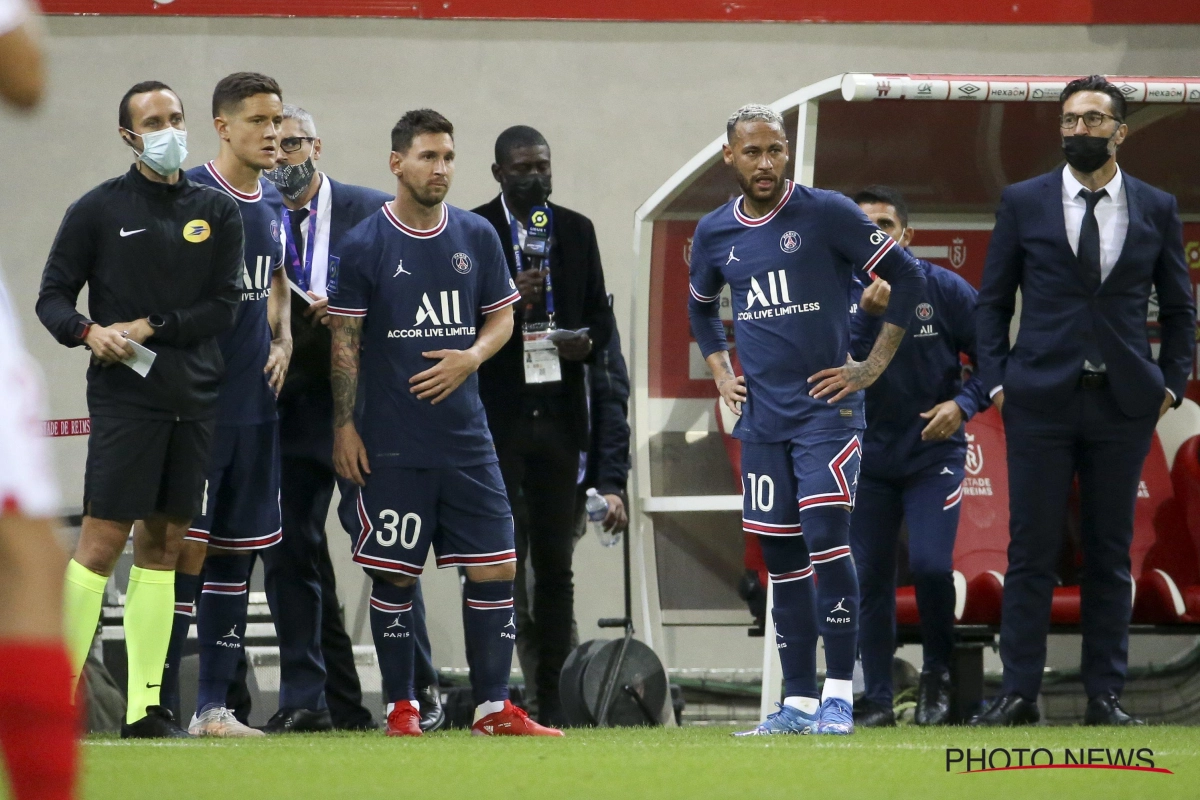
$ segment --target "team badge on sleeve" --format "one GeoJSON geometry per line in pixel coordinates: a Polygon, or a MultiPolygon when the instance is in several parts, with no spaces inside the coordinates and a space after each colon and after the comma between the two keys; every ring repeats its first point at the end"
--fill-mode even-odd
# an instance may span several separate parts
{"type": "Polygon", "coordinates": [[[335,294],[338,289],[338,282],[340,267],[340,257],[330,257],[328,263],[326,286],[326,293],[329,295],[335,294]]]}

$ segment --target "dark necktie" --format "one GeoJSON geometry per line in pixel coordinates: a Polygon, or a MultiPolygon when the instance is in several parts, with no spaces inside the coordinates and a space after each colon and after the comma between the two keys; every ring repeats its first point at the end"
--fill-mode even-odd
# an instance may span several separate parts
{"type": "Polygon", "coordinates": [[[289,211],[290,223],[290,235],[295,248],[296,257],[299,263],[295,264],[296,281],[306,292],[309,288],[310,277],[305,270],[305,254],[304,237],[302,231],[302,224],[310,213],[308,208],[289,211]]]}
{"type": "Polygon", "coordinates": [[[1091,192],[1082,188],[1078,194],[1085,200],[1086,207],[1081,226],[1078,247],[1078,259],[1088,275],[1093,278],[1097,287],[1101,281],[1101,256],[1099,227],[1095,212],[1096,205],[1102,198],[1107,196],[1106,188],[1091,192]]]}

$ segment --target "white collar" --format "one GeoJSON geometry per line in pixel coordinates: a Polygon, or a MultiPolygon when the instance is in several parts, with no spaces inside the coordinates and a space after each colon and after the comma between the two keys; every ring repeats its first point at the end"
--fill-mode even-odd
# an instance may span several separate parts
{"type": "MultiPolygon", "coordinates": [[[[1063,189],[1065,198],[1071,200],[1077,199],[1080,191],[1088,190],[1073,174],[1068,166],[1063,167],[1063,189]]],[[[1115,174],[1105,186],[1099,188],[1107,189],[1107,198],[1115,202],[1119,200],[1123,186],[1123,175],[1119,165],[1115,174]]]]}
{"type": "MultiPolygon", "coordinates": [[[[500,199],[506,217],[506,221],[511,225],[514,218],[507,206],[502,192],[501,191],[500,199]]],[[[524,230],[524,226],[518,219],[517,223],[520,228],[524,230]]]]}

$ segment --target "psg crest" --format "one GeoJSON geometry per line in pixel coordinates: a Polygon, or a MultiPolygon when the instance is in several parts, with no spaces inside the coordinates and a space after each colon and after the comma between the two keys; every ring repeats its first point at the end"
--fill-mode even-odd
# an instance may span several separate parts
{"type": "Polygon", "coordinates": [[[801,243],[801,238],[797,232],[789,230],[783,234],[780,240],[780,246],[782,251],[786,253],[793,253],[797,251],[801,243]]]}
{"type": "Polygon", "coordinates": [[[933,307],[929,303],[921,302],[916,308],[916,314],[919,319],[923,321],[928,321],[933,317],[934,313],[933,307]]]}
{"type": "Polygon", "coordinates": [[[975,443],[975,438],[971,433],[966,433],[967,445],[967,449],[965,463],[965,469],[968,474],[974,476],[978,475],[982,471],[983,465],[983,455],[981,446],[975,443]]]}
{"type": "Polygon", "coordinates": [[[467,254],[459,252],[452,255],[452,264],[455,270],[461,274],[466,274],[470,272],[471,268],[471,260],[467,254]]]}

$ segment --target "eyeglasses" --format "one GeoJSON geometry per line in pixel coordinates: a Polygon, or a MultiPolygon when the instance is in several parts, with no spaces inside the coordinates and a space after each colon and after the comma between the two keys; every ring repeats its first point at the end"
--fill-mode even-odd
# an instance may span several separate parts
{"type": "Polygon", "coordinates": [[[315,141],[317,137],[300,136],[302,137],[289,137],[283,138],[280,142],[281,149],[286,153],[292,153],[298,151],[302,147],[305,142],[311,143],[315,141]]]}
{"type": "Polygon", "coordinates": [[[1067,113],[1060,115],[1060,127],[1065,130],[1075,128],[1081,118],[1084,122],[1085,126],[1090,129],[1096,128],[1104,124],[1105,120],[1111,119],[1119,123],[1122,121],[1114,116],[1097,111],[1088,111],[1081,115],[1071,113],[1067,113]]]}

